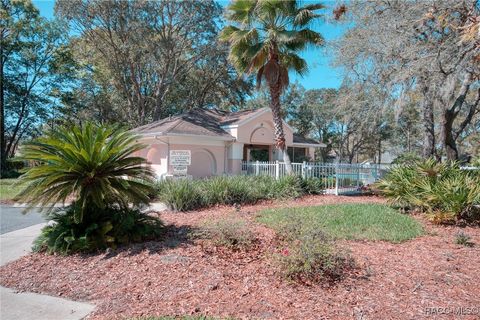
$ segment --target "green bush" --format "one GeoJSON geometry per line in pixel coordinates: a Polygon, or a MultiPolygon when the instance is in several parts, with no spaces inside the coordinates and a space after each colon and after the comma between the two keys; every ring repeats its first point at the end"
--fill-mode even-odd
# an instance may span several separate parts
{"type": "Polygon", "coordinates": [[[332,281],[341,279],[349,269],[354,268],[354,263],[353,259],[348,252],[339,247],[321,231],[317,229],[299,234],[295,240],[291,239],[287,240],[285,248],[275,256],[275,260],[282,275],[291,280],[303,282],[318,282],[326,280],[332,281]]]}
{"type": "Polygon", "coordinates": [[[160,226],[160,222],[141,215],[137,209],[149,203],[149,194],[153,193],[154,174],[146,164],[145,159],[132,155],[145,146],[137,143],[138,137],[126,131],[112,127],[98,126],[90,123],[80,126],[60,127],[53,131],[46,132],[43,136],[24,145],[21,150],[22,160],[36,162],[35,166],[29,168],[19,181],[25,186],[15,199],[28,203],[30,208],[37,205],[43,208],[55,225],[45,227],[40,238],[37,242],[37,249],[42,250],[66,252],[89,251],[99,248],[112,247],[124,243],[150,237],[160,226]],[[55,203],[64,203],[71,199],[75,200],[62,213],[54,209],[55,203]]]}
{"type": "Polygon", "coordinates": [[[254,234],[250,229],[244,220],[230,215],[229,217],[221,218],[214,220],[208,220],[202,225],[196,235],[202,238],[209,239],[214,245],[227,247],[234,250],[246,249],[252,245],[255,240],[254,234]]]}
{"type": "Polygon", "coordinates": [[[197,182],[185,179],[181,179],[179,180],[165,180],[158,184],[157,189],[159,193],[159,199],[170,207],[170,209],[177,211],[188,211],[197,208],[201,205],[200,196],[197,182]]]}
{"type": "Polygon", "coordinates": [[[410,209],[416,209],[426,213],[431,220],[439,223],[454,222],[460,219],[473,220],[480,220],[479,206],[480,202],[480,175],[475,171],[462,170],[457,163],[439,163],[431,159],[413,164],[394,166],[384,178],[375,185],[378,190],[395,204],[410,209]]]}
{"type": "Polygon", "coordinates": [[[272,184],[270,188],[270,193],[267,197],[275,199],[286,199],[297,198],[303,195],[304,191],[302,188],[302,180],[299,176],[291,175],[289,176],[285,176],[277,180],[272,179],[272,184]]]}
{"type": "Polygon", "coordinates": [[[480,168],[480,155],[475,158],[473,160],[472,158],[471,165],[475,167],[480,168]]]}
{"type": "Polygon", "coordinates": [[[228,205],[237,204],[245,204],[254,203],[260,199],[259,194],[255,192],[255,188],[252,187],[256,181],[248,177],[240,176],[238,177],[217,177],[200,181],[198,186],[200,190],[201,204],[206,207],[218,204],[224,204],[228,205]]]}
{"type": "MultiPolygon", "coordinates": [[[[154,239],[160,236],[164,230],[162,222],[155,218],[142,213],[138,210],[114,208],[110,207],[103,210],[101,214],[94,219],[88,219],[93,221],[85,221],[78,223],[74,220],[73,206],[69,206],[64,211],[56,211],[50,215],[51,222],[47,226],[43,228],[41,234],[34,242],[33,250],[37,252],[41,251],[45,251],[49,253],[57,252],[67,254],[78,252],[91,252],[99,249],[114,248],[120,245],[154,239]]],[[[91,217],[96,215],[88,213],[91,217]]]]}
{"type": "Polygon", "coordinates": [[[185,211],[217,205],[238,205],[255,203],[260,200],[271,199],[286,199],[299,197],[306,193],[313,194],[322,193],[322,183],[317,179],[313,179],[303,180],[296,176],[288,176],[277,180],[271,177],[265,176],[226,176],[224,177],[214,177],[202,180],[189,180],[185,179],[177,180],[167,180],[159,182],[156,188],[159,200],[167,204],[172,210],[179,211],[185,211]]]}
{"type": "Polygon", "coordinates": [[[6,161],[5,168],[3,168],[2,172],[1,179],[12,179],[17,178],[21,176],[21,171],[25,166],[25,162],[14,159],[7,159],[6,161]]]}

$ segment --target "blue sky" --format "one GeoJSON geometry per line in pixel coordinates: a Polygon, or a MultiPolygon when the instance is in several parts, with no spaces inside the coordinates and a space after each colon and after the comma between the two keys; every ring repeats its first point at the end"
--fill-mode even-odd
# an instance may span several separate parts
{"type": "MultiPolygon", "coordinates": [[[[307,60],[309,64],[310,71],[306,76],[302,77],[295,75],[291,75],[290,78],[291,82],[299,81],[306,89],[323,88],[337,88],[341,85],[342,78],[340,70],[337,69],[330,66],[330,64],[332,57],[331,53],[325,48],[315,48],[301,53],[301,56],[307,60]]],[[[336,24],[325,23],[315,26],[315,30],[321,33],[327,41],[327,42],[338,38],[344,33],[347,27],[343,24],[336,24]]],[[[33,0],[34,5],[40,10],[41,15],[49,18],[53,17],[54,0],[33,0]]],[[[228,1],[218,1],[223,6],[227,5],[228,1]]],[[[332,1],[322,1],[328,5],[335,3],[332,1]]]]}

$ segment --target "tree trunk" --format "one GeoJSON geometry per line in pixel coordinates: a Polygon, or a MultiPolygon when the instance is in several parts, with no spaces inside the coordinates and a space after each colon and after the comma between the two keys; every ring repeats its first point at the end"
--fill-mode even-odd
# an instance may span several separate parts
{"type": "Polygon", "coordinates": [[[455,119],[455,114],[450,110],[448,109],[443,111],[442,118],[442,142],[444,146],[446,154],[447,160],[452,160],[450,161],[458,160],[458,151],[456,143],[453,134],[453,123],[455,119]]]}
{"type": "Polygon", "coordinates": [[[6,170],[6,155],[5,148],[6,150],[5,131],[4,105],[4,66],[3,47],[1,44],[3,41],[3,39],[0,39],[0,176],[2,176],[6,170]]]}
{"type": "Polygon", "coordinates": [[[423,134],[424,138],[423,145],[423,157],[426,158],[434,157],[436,153],[435,142],[434,114],[434,108],[432,100],[430,98],[429,90],[428,86],[424,81],[420,81],[421,85],[421,89],[423,96],[423,103],[422,107],[423,111],[423,134]]]}
{"type": "Polygon", "coordinates": [[[293,170],[289,155],[288,155],[283,126],[283,121],[281,115],[281,111],[280,98],[281,90],[280,85],[277,81],[277,83],[269,86],[271,99],[270,103],[270,107],[272,111],[275,134],[276,144],[277,148],[281,150],[283,154],[283,161],[285,162],[285,166],[287,174],[291,175],[293,172],[293,170]]]}

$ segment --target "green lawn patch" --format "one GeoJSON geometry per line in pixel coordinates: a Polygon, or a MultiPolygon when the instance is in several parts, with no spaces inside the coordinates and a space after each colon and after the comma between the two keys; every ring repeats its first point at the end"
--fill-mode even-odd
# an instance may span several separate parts
{"type": "Polygon", "coordinates": [[[20,192],[21,188],[21,186],[18,179],[0,179],[0,200],[11,200],[20,192]]]}
{"type": "Polygon", "coordinates": [[[299,234],[307,233],[313,229],[322,230],[330,236],[336,239],[361,240],[370,240],[374,241],[381,240],[388,241],[396,243],[406,241],[421,235],[424,233],[421,224],[409,216],[402,214],[396,210],[388,206],[379,204],[340,204],[336,205],[328,205],[308,207],[272,209],[262,211],[258,217],[258,221],[274,229],[282,236],[286,238],[294,238],[299,234]]]}

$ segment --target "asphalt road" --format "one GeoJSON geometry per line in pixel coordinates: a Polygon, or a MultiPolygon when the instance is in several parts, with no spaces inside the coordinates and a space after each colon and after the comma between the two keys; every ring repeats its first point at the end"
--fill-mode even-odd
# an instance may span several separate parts
{"type": "Polygon", "coordinates": [[[0,205],[0,234],[2,234],[27,227],[44,222],[46,221],[41,214],[35,209],[33,209],[26,214],[22,214],[23,208],[13,207],[5,205],[0,205]]]}

